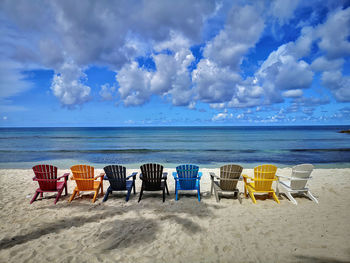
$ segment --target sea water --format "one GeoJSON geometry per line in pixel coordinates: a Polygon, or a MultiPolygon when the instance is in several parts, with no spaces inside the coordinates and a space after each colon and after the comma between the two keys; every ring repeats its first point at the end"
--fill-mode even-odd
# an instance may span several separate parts
{"type": "Polygon", "coordinates": [[[80,128],[0,128],[0,168],[30,168],[36,164],[47,163],[56,165],[63,169],[75,164],[89,164],[101,168],[109,164],[122,164],[130,168],[138,168],[140,164],[149,162],[160,163],[167,167],[175,167],[176,165],[190,163],[197,164],[203,167],[218,167],[223,164],[233,163],[240,164],[247,168],[251,168],[259,164],[269,163],[278,165],[279,167],[290,166],[302,163],[313,163],[316,167],[337,168],[350,167],[350,134],[339,133],[340,130],[350,129],[350,126],[273,126],[271,127],[120,127],[106,128],[102,127],[80,128]]]}

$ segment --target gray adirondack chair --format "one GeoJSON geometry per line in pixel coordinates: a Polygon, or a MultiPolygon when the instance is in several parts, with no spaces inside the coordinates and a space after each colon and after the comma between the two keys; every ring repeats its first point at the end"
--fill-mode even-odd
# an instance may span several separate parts
{"type": "Polygon", "coordinates": [[[220,201],[219,194],[226,193],[234,193],[237,197],[237,198],[241,204],[242,202],[242,198],[241,200],[239,189],[237,188],[237,184],[240,179],[241,174],[243,169],[243,167],[233,164],[229,164],[231,165],[225,165],[221,167],[220,168],[220,176],[215,175],[215,173],[211,172],[210,171],[211,183],[211,196],[213,192],[214,189],[214,191],[217,203],[218,202],[220,201]]]}
{"type": "Polygon", "coordinates": [[[310,198],[314,202],[318,203],[318,200],[314,197],[310,191],[306,186],[308,181],[312,178],[310,175],[313,170],[314,166],[311,164],[299,164],[301,165],[297,165],[292,168],[292,172],[290,176],[286,176],[278,175],[277,176],[279,179],[279,185],[286,191],[284,191],[287,197],[293,204],[297,205],[297,202],[292,195],[293,194],[303,194],[310,198]],[[286,180],[281,180],[284,179],[286,180]]]}

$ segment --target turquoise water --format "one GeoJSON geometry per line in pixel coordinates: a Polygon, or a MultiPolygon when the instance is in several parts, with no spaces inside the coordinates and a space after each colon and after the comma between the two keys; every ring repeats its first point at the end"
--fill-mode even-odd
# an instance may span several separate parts
{"type": "Polygon", "coordinates": [[[287,127],[152,127],[112,128],[0,128],[0,168],[29,168],[38,163],[51,163],[62,168],[68,168],[74,164],[81,163],[92,164],[99,168],[103,167],[108,164],[124,164],[129,168],[137,168],[140,164],[148,162],[157,162],[171,168],[183,163],[192,163],[207,167],[216,167],[225,163],[238,163],[249,169],[258,164],[269,163],[286,166],[302,163],[312,163],[319,167],[350,167],[350,134],[337,133],[339,130],[350,129],[350,126],[299,126],[287,127]]]}

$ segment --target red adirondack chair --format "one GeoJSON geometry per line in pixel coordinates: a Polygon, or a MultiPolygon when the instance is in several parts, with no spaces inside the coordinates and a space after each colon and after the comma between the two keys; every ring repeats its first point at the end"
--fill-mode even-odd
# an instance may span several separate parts
{"type": "Polygon", "coordinates": [[[65,189],[65,195],[67,195],[67,182],[69,174],[69,173],[64,174],[64,175],[57,178],[57,167],[50,165],[37,165],[32,168],[35,174],[35,177],[33,177],[33,181],[38,181],[39,185],[39,187],[36,191],[30,203],[31,204],[34,202],[39,194],[40,192],[41,197],[43,197],[43,193],[46,192],[57,192],[57,196],[54,202],[55,205],[63,192],[63,189],[65,189]],[[65,181],[60,181],[63,177],[65,181]]]}

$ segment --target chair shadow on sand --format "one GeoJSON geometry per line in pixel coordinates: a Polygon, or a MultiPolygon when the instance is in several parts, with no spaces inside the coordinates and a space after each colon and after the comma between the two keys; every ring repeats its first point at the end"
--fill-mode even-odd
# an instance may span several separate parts
{"type": "Polygon", "coordinates": [[[195,197],[193,198],[196,202],[195,210],[190,206],[186,206],[184,202],[161,203],[158,195],[148,194],[144,201],[149,200],[148,202],[144,202],[140,205],[135,197],[135,203],[129,202],[127,206],[120,206],[112,202],[106,203],[102,206],[98,203],[93,204],[85,202],[91,199],[87,196],[86,198],[82,197],[83,202],[79,202],[79,198],[69,205],[62,200],[54,206],[50,205],[36,207],[35,209],[44,211],[48,209],[55,211],[58,209],[70,209],[70,213],[52,222],[44,222],[39,226],[31,229],[23,234],[3,238],[0,242],[0,250],[6,249],[38,239],[46,235],[54,233],[57,234],[72,227],[81,227],[89,223],[99,222],[102,228],[97,237],[94,236],[90,237],[98,239],[94,244],[95,249],[102,250],[109,250],[117,248],[137,247],[138,244],[144,244],[155,240],[157,232],[162,231],[160,224],[165,220],[172,221],[181,226],[183,230],[191,234],[198,233],[203,230],[200,225],[190,218],[195,217],[201,218],[208,217],[212,217],[213,213],[210,208],[216,209],[221,208],[216,205],[202,203],[198,203],[195,197]],[[120,220],[117,217],[123,214],[136,211],[137,217],[120,220]],[[142,215],[149,213],[157,213],[157,218],[148,219],[142,215]],[[84,215],[74,216],[74,212],[81,213],[85,211],[84,215]],[[94,211],[95,214],[89,216],[89,211],[94,211]],[[156,207],[154,203],[160,203],[156,207]],[[134,228],[129,228],[131,224],[134,228]]]}

